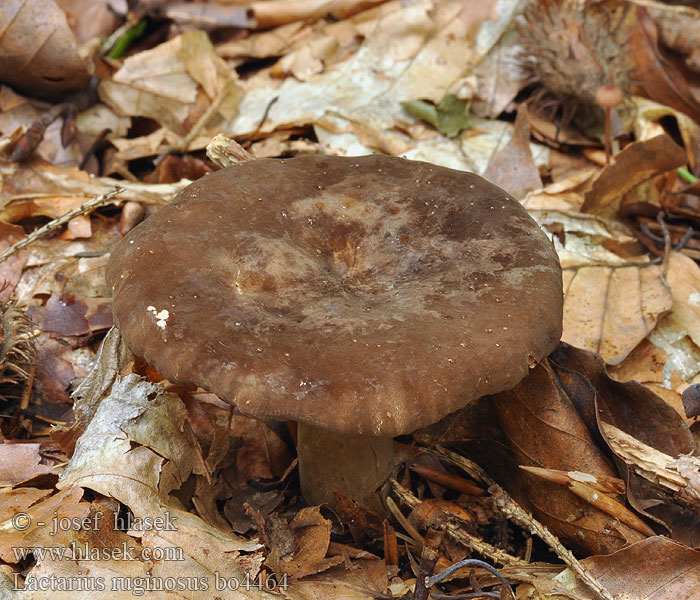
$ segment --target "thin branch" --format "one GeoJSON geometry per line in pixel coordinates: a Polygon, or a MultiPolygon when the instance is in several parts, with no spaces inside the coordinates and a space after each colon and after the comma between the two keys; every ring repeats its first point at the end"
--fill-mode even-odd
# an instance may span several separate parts
{"type": "Polygon", "coordinates": [[[495,504],[511,520],[522,527],[540,537],[579,578],[603,600],[615,600],[593,573],[589,570],[561,543],[557,537],[525,510],[479,466],[471,461],[441,447],[436,447],[435,452],[462,468],[473,477],[481,480],[488,485],[495,504]]]}
{"type": "Polygon", "coordinates": [[[34,231],[29,235],[8,248],[0,254],[0,263],[12,256],[39,239],[51,233],[69,222],[73,218],[86,214],[98,207],[108,203],[116,196],[125,190],[121,187],[118,187],[113,190],[105,194],[96,197],[89,200],[78,207],[51,221],[45,225],[34,231]]]}

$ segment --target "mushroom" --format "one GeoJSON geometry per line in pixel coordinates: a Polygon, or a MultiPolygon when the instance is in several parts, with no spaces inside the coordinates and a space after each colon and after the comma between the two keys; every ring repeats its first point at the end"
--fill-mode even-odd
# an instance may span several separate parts
{"type": "Polygon", "coordinates": [[[378,155],[355,158],[309,155],[285,160],[265,159],[238,164],[199,179],[181,192],[176,199],[133,229],[114,249],[107,270],[115,321],[130,348],[173,382],[194,384],[213,392],[253,418],[298,421],[298,453],[302,492],[308,503],[332,502],[334,489],[363,502],[374,502],[373,491],[385,480],[393,465],[392,438],[435,422],[480,396],[510,389],[559,343],[562,321],[562,281],[559,263],[551,242],[516,200],[479,176],[421,162],[378,155]]]}

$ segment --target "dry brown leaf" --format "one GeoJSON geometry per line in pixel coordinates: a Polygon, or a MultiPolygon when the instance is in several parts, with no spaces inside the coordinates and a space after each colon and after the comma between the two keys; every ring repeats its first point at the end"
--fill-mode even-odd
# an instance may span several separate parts
{"type": "Polygon", "coordinates": [[[323,18],[329,15],[338,20],[351,16],[356,13],[387,1],[388,0],[268,0],[250,3],[249,8],[258,28],[266,28],[302,20],[323,18]]]}
{"type": "Polygon", "coordinates": [[[472,524],[474,520],[472,514],[460,506],[452,502],[437,498],[429,498],[424,500],[413,509],[408,517],[410,523],[420,530],[426,531],[429,527],[436,529],[443,529],[449,523],[457,519],[464,523],[472,524]]]}
{"type": "Polygon", "coordinates": [[[283,558],[279,564],[283,572],[296,579],[324,571],[343,562],[344,558],[340,556],[326,557],[330,541],[331,521],[325,518],[321,514],[319,506],[302,508],[296,515],[289,525],[294,532],[297,544],[297,550],[292,556],[283,558]]]}
{"type": "Polygon", "coordinates": [[[518,200],[524,199],[527,193],[542,188],[542,182],[530,148],[530,128],[527,115],[527,106],[524,102],[519,107],[513,131],[513,136],[510,142],[493,157],[483,175],[488,180],[504,189],[518,200]]]}
{"type": "MultiPolygon", "coordinates": [[[[371,600],[386,592],[389,585],[386,568],[383,561],[369,560],[359,560],[353,562],[353,569],[348,569],[341,565],[315,576],[296,581],[290,587],[290,592],[293,590],[306,600],[328,600],[332,598],[347,600],[371,600]]],[[[392,588],[393,597],[397,598],[407,594],[412,594],[412,580],[406,582],[396,583],[392,588]]]]}
{"type": "Polygon", "coordinates": [[[138,182],[123,181],[106,177],[90,177],[89,174],[74,167],[60,167],[49,165],[19,165],[0,162],[0,175],[3,179],[3,186],[0,190],[0,202],[6,211],[16,210],[10,205],[15,202],[20,204],[28,199],[37,198],[46,199],[56,197],[81,197],[83,202],[94,196],[98,196],[114,190],[117,186],[125,188],[119,196],[119,200],[130,200],[145,204],[161,205],[171,200],[178,191],[190,183],[187,179],[173,184],[145,184],[138,182]]]}
{"type": "Polygon", "coordinates": [[[59,475],[51,465],[41,464],[41,457],[39,453],[40,443],[22,443],[10,444],[6,442],[0,446],[0,487],[15,485],[46,474],[59,475]]]}
{"type": "Polygon", "coordinates": [[[56,0],[57,5],[66,13],[67,20],[76,39],[81,44],[97,38],[101,39],[108,36],[119,26],[120,20],[114,9],[110,6],[110,0],[56,0]]]}
{"type": "Polygon", "coordinates": [[[0,560],[14,565],[24,559],[23,552],[33,546],[67,547],[74,538],[77,528],[71,527],[65,528],[54,526],[58,522],[53,519],[67,518],[71,524],[74,518],[80,521],[89,516],[90,508],[88,503],[80,502],[84,491],[79,488],[70,489],[51,495],[51,490],[37,490],[33,488],[20,488],[16,490],[0,489],[0,498],[4,499],[0,504],[0,560]]]}
{"type": "MultiPolygon", "coordinates": [[[[652,600],[670,600],[691,599],[695,597],[700,586],[700,552],[663,537],[651,537],[630,546],[609,556],[595,556],[584,560],[583,564],[594,574],[608,591],[616,597],[621,598],[652,600]]],[[[588,600],[596,598],[579,580],[573,580],[573,592],[588,600]]]]}
{"type": "MultiPolygon", "coordinates": [[[[101,98],[119,114],[148,117],[157,121],[180,137],[193,132],[184,126],[197,99],[200,85],[219,120],[230,120],[236,114],[242,91],[237,82],[237,76],[215,52],[206,34],[200,31],[192,31],[126,59],[121,67],[113,76],[111,81],[103,81],[99,90],[101,98]]],[[[201,127],[215,126],[216,119],[206,111],[203,116],[208,120],[201,127]]]]}
{"type": "Polygon", "coordinates": [[[542,190],[528,194],[521,204],[529,210],[535,210],[569,212],[578,212],[584,201],[583,195],[579,190],[588,181],[596,175],[597,169],[590,167],[579,170],[556,182],[546,185],[542,190]]]}
{"type": "Polygon", "coordinates": [[[618,364],[653,330],[659,319],[672,308],[671,294],[664,278],[662,267],[648,262],[648,257],[625,258],[634,247],[634,238],[617,232],[607,220],[591,215],[563,211],[530,209],[530,214],[547,231],[553,232],[552,239],[560,259],[563,271],[565,301],[562,339],[573,345],[600,353],[609,364],[618,364]]]}
{"type": "Polygon", "coordinates": [[[700,20],[700,11],[690,6],[670,6],[656,2],[653,6],[647,6],[647,10],[657,26],[659,31],[659,38],[663,44],[681,54],[686,55],[685,62],[689,69],[700,73],[700,30],[697,25],[700,20]]]}
{"type": "Polygon", "coordinates": [[[656,346],[647,338],[640,343],[619,365],[608,367],[608,372],[611,377],[622,382],[634,380],[643,384],[654,393],[664,399],[666,403],[673,407],[686,421],[689,426],[694,420],[686,417],[682,402],[681,393],[687,386],[676,370],[670,370],[670,378],[666,376],[664,372],[668,357],[667,353],[661,348],[656,346]]]}
{"type": "Polygon", "coordinates": [[[582,211],[612,219],[617,217],[621,200],[625,194],[641,183],[657,175],[686,164],[686,152],[665,133],[650,139],[632,143],[615,156],[615,161],[603,169],[586,196],[582,211]]]}
{"type": "MultiPolygon", "coordinates": [[[[608,378],[602,358],[596,355],[561,343],[549,359],[556,364],[556,370],[559,381],[571,398],[576,398],[577,405],[591,431],[597,431],[606,439],[605,429],[599,423],[608,423],[661,452],[673,456],[697,452],[697,445],[683,418],[660,398],[637,382],[620,383],[608,378]]],[[[676,502],[670,494],[665,494],[645,479],[628,471],[623,462],[618,459],[617,464],[622,478],[627,481],[627,500],[637,512],[664,524],[670,531],[673,538],[693,546],[700,540],[700,520],[698,516],[676,502]]]]}
{"type": "MultiPolygon", "coordinates": [[[[27,260],[27,256],[26,252],[22,251],[0,263],[0,281],[6,281],[6,287],[0,291],[0,301],[8,300],[19,280],[27,260]]],[[[4,251],[8,248],[22,239],[25,235],[24,230],[21,226],[12,225],[0,220],[0,252],[4,251]]]]}
{"type": "Polygon", "coordinates": [[[85,63],[79,55],[75,39],[68,25],[65,14],[53,0],[5,0],[0,5],[0,80],[28,94],[56,101],[69,92],[84,89],[89,77],[85,63]]]}
{"type": "MultiPolygon", "coordinates": [[[[567,471],[579,471],[602,477],[615,477],[617,473],[596,443],[572,398],[563,393],[556,376],[547,363],[534,368],[524,380],[513,389],[493,396],[503,431],[514,454],[514,466],[527,465],[567,471]]],[[[525,501],[534,511],[533,515],[567,544],[594,553],[610,553],[643,536],[582,500],[566,489],[525,472],[513,476],[522,480],[518,490],[513,490],[514,497],[520,502],[525,501]]]]}
{"type": "Polygon", "coordinates": [[[651,264],[647,256],[634,257],[638,251],[635,238],[616,231],[615,225],[605,218],[565,211],[531,209],[530,214],[545,230],[553,233],[552,239],[562,264],[565,296],[562,340],[575,346],[600,353],[609,364],[618,364],[652,331],[659,321],[672,307],[671,293],[665,280],[662,266],[651,264]]]}
{"type": "Polygon", "coordinates": [[[663,271],[660,266],[648,264],[610,267],[604,266],[587,266],[563,270],[565,296],[563,340],[572,345],[599,353],[612,365],[619,364],[655,326],[660,317],[669,311],[672,305],[668,288],[663,279],[663,271]]]}
{"type": "Polygon", "coordinates": [[[46,311],[42,330],[55,333],[63,337],[82,336],[92,333],[101,329],[108,329],[112,326],[111,309],[111,298],[74,298],[69,296],[59,297],[53,294],[46,303],[46,311]]]}
{"type": "Polygon", "coordinates": [[[216,45],[216,51],[219,56],[226,58],[238,58],[243,57],[264,58],[283,55],[289,47],[297,41],[299,37],[304,37],[313,31],[302,21],[297,21],[274,28],[270,30],[252,34],[241,39],[236,39],[216,45]]]}
{"type": "Polygon", "coordinates": [[[658,49],[658,29],[643,6],[636,6],[637,21],[639,26],[632,29],[629,42],[631,53],[634,59],[637,75],[641,80],[647,96],[653,100],[673,108],[686,114],[695,121],[700,121],[700,104],[693,96],[688,87],[686,79],[670,60],[665,57],[658,49]]]}
{"type": "Polygon", "coordinates": [[[660,125],[662,119],[669,117],[674,119],[678,127],[691,167],[695,170],[700,164],[700,124],[694,121],[684,113],[645,98],[636,97],[631,100],[634,117],[634,128],[636,140],[647,140],[659,134],[663,130],[660,125]]]}
{"type": "Polygon", "coordinates": [[[669,325],[677,331],[679,335],[687,335],[696,345],[700,346],[700,268],[697,263],[688,257],[678,252],[672,252],[669,258],[667,278],[673,299],[673,309],[667,318],[669,325]]]}

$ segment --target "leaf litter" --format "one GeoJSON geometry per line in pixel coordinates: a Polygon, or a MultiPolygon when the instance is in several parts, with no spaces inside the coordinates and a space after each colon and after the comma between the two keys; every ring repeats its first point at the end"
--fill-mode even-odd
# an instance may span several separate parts
{"type": "MultiPolygon", "coordinates": [[[[547,49],[526,38],[520,2],[472,4],[456,0],[304,2],[271,0],[232,7],[203,3],[201,12],[143,3],[131,12],[99,2],[85,12],[50,1],[40,29],[33,27],[30,5],[7,4],[10,26],[0,32],[0,210],[3,290],[35,323],[19,332],[37,353],[3,378],[0,460],[1,589],[28,598],[49,597],[33,585],[46,580],[102,583],[115,599],[144,592],[166,598],[227,597],[360,598],[414,595],[416,579],[429,574],[421,557],[436,552],[435,572],[473,555],[493,561],[521,597],[689,598],[698,568],[698,488],[694,418],[683,415],[682,393],[700,380],[698,193],[674,172],[680,166],[697,176],[700,133],[694,9],[647,2],[622,9],[614,36],[594,35],[607,26],[594,11],[585,19],[565,0],[539,8],[595,42],[578,67],[586,87],[617,75],[626,99],[615,112],[614,161],[606,165],[602,113],[588,100],[569,115],[572,99],[544,73],[528,71],[527,57],[547,49]],[[383,152],[484,174],[512,193],[549,234],[563,264],[565,293],[563,345],[513,390],[480,401],[413,436],[411,446],[396,449],[404,468],[396,472],[390,519],[341,498],[336,514],[324,507],[303,507],[295,480],[294,427],[252,422],[203,390],[171,385],[130,355],[112,329],[103,274],[110,248],[130,227],[168,201],[191,180],[242,157],[285,156],[311,152],[356,155],[383,152]],[[84,89],[91,73],[99,79],[99,103],[73,115],[68,107],[42,130],[19,162],[10,162],[15,150],[66,95],[84,89]],[[425,453],[437,443],[480,465],[525,512],[527,525],[512,516],[509,503],[468,464],[425,453]],[[610,43],[633,49],[629,73],[599,72],[592,66],[610,43]],[[146,34],[120,59],[99,55],[99,49],[144,18],[146,34]],[[211,158],[202,152],[218,133],[225,136],[211,158]],[[96,208],[88,202],[120,186],[122,190],[96,208]],[[69,524],[53,534],[38,522],[69,524]],[[229,30],[207,20],[207,9],[219,17],[229,30]],[[668,62],[669,50],[683,60],[668,62]]],[[[495,583],[479,567],[440,586],[447,594],[495,583]]],[[[2,304],[2,345],[19,334],[8,326],[10,305],[2,304]]]]}

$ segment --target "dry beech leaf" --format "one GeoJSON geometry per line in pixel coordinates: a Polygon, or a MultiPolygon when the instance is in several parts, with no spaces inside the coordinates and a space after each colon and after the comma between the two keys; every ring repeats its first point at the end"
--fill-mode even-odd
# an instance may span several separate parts
{"type": "Polygon", "coordinates": [[[684,113],[645,98],[635,97],[631,99],[632,110],[635,116],[634,123],[635,136],[637,140],[646,140],[658,135],[659,124],[662,119],[669,117],[674,119],[678,127],[679,132],[688,156],[688,160],[692,168],[696,169],[700,164],[700,124],[694,121],[684,113]]]}
{"type": "MultiPolygon", "coordinates": [[[[609,593],[618,598],[653,600],[674,600],[695,598],[700,587],[700,552],[663,537],[655,536],[638,542],[609,556],[593,556],[582,561],[585,566],[600,582],[609,593]]],[[[593,600],[595,596],[577,579],[572,579],[577,597],[593,600]]]]}
{"type": "Polygon", "coordinates": [[[640,343],[619,365],[607,367],[609,375],[616,380],[622,382],[634,380],[643,384],[654,393],[664,399],[666,403],[673,407],[686,421],[689,426],[694,420],[685,416],[681,395],[687,385],[669,361],[669,356],[663,349],[655,345],[647,338],[640,343]],[[665,373],[667,363],[669,367],[670,376],[665,373]]]}
{"type": "MultiPolygon", "coordinates": [[[[26,251],[21,251],[0,263],[0,280],[6,281],[6,287],[0,291],[0,301],[8,300],[19,280],[27,260],[26,251]]],[[[19,241],[26,235],[23,227],[6,223],[0,219],[0,252],[4,252],[8,248],[19,241]]]]}
{"type": "Polygon", "coordinates": [[[57,4],[66,14],[69,23],[77,41],[81,45],[93,39],[107,37],[119,27],[121,20],[117,12],[111,5],[110,0],[56,0],[57,4]]]}
{"type": "Polygon", "coordinates": [[[344,562],[344,558],[340,556],[326,557],[330,541],[331,521],[321,515],[319,506],[302,508],[296,515],[289,525],[295,534],[297,549],[292,556],[281,560],[279,565],[283,572],[294,578],[301,578],[313,574],[321,572],[344,562]]]}
{"type": "Polygon", "coordinates": [[[301,21],[289,23],[263,32],[254,32],[244,38],[231,40],[217,45],[216,50],[217,54],[225,58],[239,58],[243,57],[258,58],[265,58],[284,55],[292,45],[299,42],[299,37],[311,36],[312,30],[301,21]]]}
{"type": "Polygon", "coordinates": [[[343,19],[361,11],[383,3],[388,0],[268,0],[250,3],[249,8],[257,27],[264,28],[302,20],[323,18],[329,15],[336,19],[343,19]]]}
{"type": "MultiPolygon", "coordinates": [[[[386,567],[384,561],[370,560],[353,560],[353,569],[348,569],[342,564],[312,578],[306,578],[292,582],[287,597],[293,597],[289,592],[293,589],[303,600],[373,600],[385,594],[389,584],[386,567]]],[[[410,583],[407,585],[397,584],[392,591],[396,590],[395,598],[402,597],[403,593],[412,594],[410,583]]]]}
{"type": "Polygon", "coordinates": [[[689,6],[671,6],[659,4],[645,7],[659,29],[659,36],[664,45],[681,54],[687,55],[684,60],[688,68],[696,72],[700,72],[700,29],[698,25],[700,18],[700,10],[689,6]]]}
{"type": "Polygon", "coordinates": [[[414,437],[424,444],[459,444],[467,456],[477,461],[526,508],[530,510],[569,546],[579,548],[583,545],[588,552],[610,552],[642,536],[596,510],[557,485],[524,478],[520,464],[567,471],[581,471],[601,479],[610,476],[626,480],[628,501],[636,512],[668,526],[674,538],[695,545],[700,529],[697,516],[677,504],[671,495],[659,496],[659,490],[637,475],[628,473],[623,461],[616,460],[617,469],[613,469],[605,454],[610,451],[599,425],[599,419],[611,424],[671,457],[694,452],[696,445],[688,428],[675,410],[641,384],[634,382],[621,383],[608,378],[601,356],[562,343],[548,358],[548,364],[537,366],[514,390],[478,400],[430,427],[415,433],[414,437]],[[594,524],[577,531],[577,527],[588,523],[594,524]]]}
{"type": "Polygon", "coordinates": [[[527,113],[527,105],[523,102],[518,109],[511,141],[493,157],[483,175],[488,180],[503,188],[518,200],[522,200],[528,192],[541,189],[542,182],[530,148],[530,128],[527,113]]]}
{"type": "Polygon", "coordinates": [[[78,484],[119,499],[137,514],[160,502],[167,503],[169,491],[180,486],[189,475],[198,461],[199,450],[188,426],[186,408],[176,395],[163,393],[160,386],[143,381],[134,374],[115,381],[106,397],[101,400],[93,417],[76,445],[75,452],[61,477],[58,487],[63,489],[78,484]]]}
{"type": "Polygon", "coordinates": [[[10,444],[6,442],[0,446],[0,487],[13,485],[27,481],[42,475],[50,474],[57,475],[56,471],[50,465],[42,465],[39,453],[40,443],[20,443],[10,444]]]}
{"type": "MultiPolygon", "coordinates": [[[[188,576],[206,582],[212,590],[217,576],[242,582],[248,572],[253,579],[258,571],[261,559],[254,566],[255,557],[239,555],[243,552],[253,552],[260,547],[257,542],[244,539],[211,526],[197,516],[178,508],[170,499],[170,492],[180,487],[195,467],[203,462],[198,446],[189,429],[186,408],[177,396],[163,392],[161,386],[148,383],[133,375],[115,379],[111,366],[99,361],[90,382],[83,391],[82,405],[97,407],[86,429],[77,442],[75,451],[58,484],[60,488],[74,489],[78,486],[86,487],[117,499],[128,507],[135,517],[169,519],[175,526],[143,531],[141,546],[162,549],[180,557],[176,560],[154,561],[146,565],[148,576],[159,578],[188,576]]],[[[225,589],[216,593],[221,597],[240,600],[243,590],[225,589]]],[[[117,354],[118,340],[113,340],[109,351],[102,350],[105,356],[117,354]]],[[[274,596],[266,591],[255,590],[256,597],[271,600],[274,596]]],[[[31,572],[50,577],[45,567],[41,565],[31,572]]],[[[145,569],[142,563],[129,566],[136,575],[145,569]]],[[[66,568],[64,564],[55,566],[59,572],[66,568]]],[[[113,565],[102,565],[108,572],[113,565]]]]}
{"type": "Polygon", "coordinates": [[[574,346],[597,352],[611,365],[619,364],[656,325],[660,317],[673,308],[669,290],[663,279],[663,271],[660,265],[648,264],[610,267],[604,266],[587,266],[563,270],[565,297],[562,340],[574,346]]]}
{"type": "Polygon", "coordinates": [[[669,259],[667,278],[673,299],[673,310],[666,318],[669,325],[681,335],[687,335],[696,345],[700,346],[700,268],[697,263],[688,257],[678,252],[671,252],[669,259]]]}
{"type": "MultiPolygon", "coordinates": [[[[562,389],[552,368],[546,362],[535,367],[523,381],[511,390],[492,396],[504,434],[513,453],[512,466],[526,465],[568,471],[581,471],[597,477],[616,477],[616,471],[602,452],[573,400],[562,389]]],[[[519,502],[524,500],[537,518],[568,545],[596,554],[605,554],[617,550],[628,543],[642,539],[642,535],[584,501],[562,486],[541,479],[533,474],[521,471],[513,476],[522,482],[512,493],[519,502]]]]}
{"type": "Polygon", "coordinates": [[[126,59],[121,67],[113,76],[111,81],[103,81],[99,91],[101,98],[118,113],[152,118],[180,137],[188,133],[184,125],[197,101],[199,87],[204,91],[209,105],[216,103],[216,112],[222,118],[229,120],[236,114],[242,90],[236,82],[238,77],[215,52],[206,34],[201,31],[192,31],[126,59]]]}
{"type": "Polygon", "coordinates": [[[86,85],[89,77],[85,63],[79,55],[76,41],[68,25],[65,14],[53,0],[4,0],[0,5],[0,80],[25,93],[50,100],[58,100],[67,93],[83,89],[86,85]]]}
{"type": "MultiPolygon", "coordinates": [[[[288,77],[280,84],[265,74],[247,81],[238,116],[222,131],[229,136],[242,136],[257,130],[266,133],[287,127],[313,125],[319,141],[330,149],[350,155],[361,155],[376,150],[465,170],[482,172],[495,149],[507,143],[509,124],[478,120],[474,127],[486,130],[490,135],[470,135],[466,132],[451,140],[436,134],[428,139],[414,139],[405,132],[416,125],[408,121],[400,102],[420,98],[439,103],[470,65],[475,65],[498,39],[512,19],[517,3],[511,1],[500,3],[497,20],[489,21],[491,3],[466,5],[460,1],[447,0],[432,6],[428,3],[415,3],[404,7],[398,2],[389,2],[382,6],[377,20],[359,25],[364,41],[351,56],[305,81],[288,77]]],[[[539,165],[546,159],[544,150],[534,155],[539,165]]]]}
{"type": "Polygon", "coordinates": [[[20,165],[0,162],[0,176],[4,182],[0,193],[0,202],[3,207],[1,219],[10,219],[12,214],[24,214],[22,207],[24,195],[38,196],[43,199],[52,198],[82,197],[84,203],[92,197],[108,193],[118,186],[126,189],[118,195],[121,202],[131,200],[144,204],[162,205],[169,201],[183,188],[191,182],[187,180],[170,184],[148,184],[119,180],[106,177],[90,177],[88,173],[73,167],[61,167],[48,165],[24,167],[20,165]],[[15,202],[19,207],[14,207],[15,202]]]}
{"type": "Polygon", "coordinates": [[[603,169],[586,196],[582,211],[612,219],[617,217],[621,200],[625,194],[641,183],[657,175],[686,164],[686,152],[665,133],[647,140],[631,143],[615,156],[615,161],[603,169]]]}
{"type": "Polygon", "coordinates": [[[15,548],[25,548],[31,546],[68,546],[74,539],[76,529],[57,529],[54,533],[52,525],[52,518],[84,519],[89,513],[89,504],[80,501],[84,491],[79,488],[70,489],[45,497],[50,491],[31,488],[20,488],[16,490],[6,489],[0,490],[0,553],[0,560],[13,564],[19,563],[24,557],[15,553],[15,548]],[[15,516],[19,513],[25,513],[27,518],[15,516]],[[22,519],[18,522],[12,521],[13,517],[22,519]],[[21,527],[14,526],[18,523],[21,527]]]}
{"type": "Polygon", "coordinates": [[[617,232],[606,219],[591,215],[552,210],[530,210],[531,216],[547,231],[553,231],[552,239],[562,264],[565,297],[562,340],[574,346],[599,353],[611,365],[619,364],[655,327],[661,318],[671,310],[673,301],[661,266],[648,263],[648,257],[623,258],[612,250],[623,251],[634,242],[634,238],[617,232]]]}
{"type": "MultiPolygon", "coordinates": [[[[626,379],[637,379],[644,382],[656,383],[664,387],[657,390],[682,414],[679,395],[688,384],[694,382],[700,372],[700,329],[698,324],[700,317],[700,269],[695,262],[680,253],[671,252],[668,271],[666,276],[671,289],[673,304],[673,310],[663,318],[649,335],[648,340],[659,356],[651,363],[654,369],[654,376],[636,375],[633,367],[627,367],[620,376],[626,379]]],[[[651,362],[647,357],[646,364],[651,362]]]]}
{"type": "MultiPolygon", "coordinates": [[[[604,363],[600,356],[562,343],[549,357],[555,368],[560,385],[565,389],[568,396],[576,399],[579,412],[583,417],[589,429],[605,439],[605,431],[601,429],[600,422],[608,423],[655,449],[673,457],[697,452],[697,445],[682,417],[670,406],[643,385],[636,382],[621,383],[613,380],[606,373],[604,363]]],[[[627,500],[636,511],[651,518],[667,527],[673,538],[693,546],[700,542],[700,516],[677,503],[670,494],[665,494],[655,485],[633,473],[628,473],[624,461],[616,460],[620,473],[620,477],[627,480],[627,500]]]]}
{"type": "Polygon", "coordinates": [[[700,118],[700,103],[695,99],[688,86],[686,79],[676,67],[673,62],[666,59],[658,49],[658,29],[643,6],[637,6],[636,11],[638,26],[632,29],[629,42],[637,73],[641,80],[646,93],[652,99],[686,114],[697,122],[700,118]]]}

